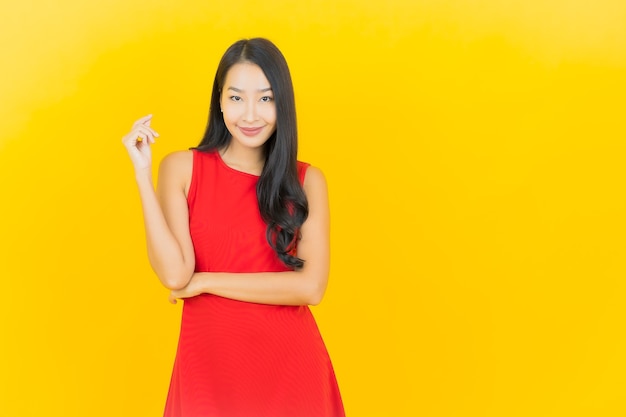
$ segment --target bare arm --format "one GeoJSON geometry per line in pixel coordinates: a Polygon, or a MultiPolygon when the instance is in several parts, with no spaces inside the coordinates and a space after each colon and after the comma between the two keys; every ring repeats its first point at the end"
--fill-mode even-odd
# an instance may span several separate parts
{"type": "Polygon", "coordinates": [[[173,303],[178,298],[188,298],[204,292],[242,301],[281,305],[315,305],[320,303],[327,286],[329,270],[329,211],[327,186],[323,173],[315,167],[308,167],[304,183],[304,189],[309,205],[309,215],[301,229],[302,237],[298,244],[298,256],[305,260],[304,266],[296,271],[248,273],[195,273],[187,287],[170,293],[170,299],[173,303]]]}
{"type": "Polygon", "coordinates": [[[150,144],[155,142],[156,133],[149,126],[150,118],[146,117],[137,121],[130,132],[123,140],[133,163],[142,206],[148,255],[151,266],[164,286],[170,289],[184,288],[189,282],[193,274],[195,263],[194,253],[188,225],[188,210],[186,200],[186,190],[191,176],[192,162],[191,152],[177,152],[166,156],[160,164],[158,192],[154,189],[151,171],[151,161],[150,144]]]}

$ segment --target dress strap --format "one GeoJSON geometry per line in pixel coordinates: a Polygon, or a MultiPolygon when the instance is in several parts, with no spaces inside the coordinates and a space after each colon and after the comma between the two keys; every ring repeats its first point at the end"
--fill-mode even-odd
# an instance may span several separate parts
{"type": "Polygon", "coordinates": [[[299,180],[302,186],[304,183],[304,181],[307,169],[310,165],[310,164],[305,162],[297,161],[297,168],[299,180]]]}

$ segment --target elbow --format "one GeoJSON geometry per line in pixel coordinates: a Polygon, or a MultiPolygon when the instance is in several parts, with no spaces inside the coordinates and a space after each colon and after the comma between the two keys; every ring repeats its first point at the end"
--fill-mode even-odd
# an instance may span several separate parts
{"type": "Polygon", "coordinates": [[[165,273],[159,274],[159,278],[163,286],[170,290],[180,290],[186,287],[192,278],[193,272],[189,273],[186,271],[182,272],[175,272],[165,273]]]}
{"type": "Polygon", "coordinates": [[[322,300],[323,296],[323,295],[320,296],[316,295],[314,296],[310,296],[306,304],[312,306],[316,306],[320,304],[322,300]]]}
{"type": "Polygon", "coordinates": [[[179,280],[166,280],[162,279],[161,281],[164,286],[165,287],[169,290],[173,291],[180,290],[186,287],[188,281],[186,282],[179,280]]]}
{"type": "Polygon", "coordinates": [[[170,290],[179,290],[187,286],[191,279],[195,271],[195,262],[175,262],[171,261],[167,262],[163,261],[158,258],[150,256],[150,252],[149,254],[150,262],[152,269],[163,286],[170,290]]]}
{"type": "Polygon", "coordinates": [[[324,296],[326,289],[326,284],[324,283],[317,282],[312,285],[307,294],[306,300],[307,304],[312,306],[316,306],[320,304],[324,296]]]}

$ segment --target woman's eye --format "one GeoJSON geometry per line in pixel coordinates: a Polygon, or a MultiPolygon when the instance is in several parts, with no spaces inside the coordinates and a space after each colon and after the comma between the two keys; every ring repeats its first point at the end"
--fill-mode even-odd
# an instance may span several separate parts
{"type": "Polygon", "coordinates": [[[229,98],[233,101],[241,101],[241,97],[239,96],[232,96],[229,98]]]}
{"type": "Polygon", "coordinates": [[[269,102],[273,100],[273,98],[269,96],[265,96],[261,98],[261,101],[264,102],[269,102]]]}

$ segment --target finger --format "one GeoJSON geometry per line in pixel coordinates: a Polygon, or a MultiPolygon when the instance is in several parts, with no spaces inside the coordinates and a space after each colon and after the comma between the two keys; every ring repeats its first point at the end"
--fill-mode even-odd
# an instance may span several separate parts
{"type": "Polygon", "coordinates": [[[156,138],[160,135],[154,130],[146,126],[140,126],[133,130],[137,132],[137,134],[142,133],[146,135],[149,139],[150,143],[154,143],[156,138]]]}
{"type": "Polygon", "coordinates": [[[126,135],[122,138],[122,144],[129,149],[137,146],[138,142],[142,142],[146,139],[147,135],[144,133],[132,131],[126,135]]]}
{"type": "Polygon", "coordinates": [[[155,137],[159,137],[159,134],[155,130],[150,127],[146,125],[142,125],[137,128],[138,130],[142,130],[148,132],[149,132],[155,137]]]}
{"type": "Polygon", "coordinates": [[[150,143],[150,137],[144,133],[142,132],[138,132],[137,134],[136,141],[137,143],[140,142],[146,141],[146,143],[150,143]]]}
{"type": "Polygon", "coordinates": [[[143,125],[149,125],[151,120],[153,116],[152,114],[147,114],[149,115],[144,116],[137,120],[133,123],[133,129],[138,126],[143,125]]]}
{"type": "Polygon", "coordinates": [[[139,138],[145,139],[148,143],[155,143],[155,138],[158,137],[158,133],[157,133],[153,130],[147,127],[143,126],[138,128],[135,131],[138,138],[137,140],[140,141],[139,138]]]}
{"type": "Polygon", "coordinates": [[[125,136],[122,141],[127,148],[134,147],[140,142],[146,141],[150,136],[150,134],[140,130],[135,130],[137,131],[132,131],[125,136]]]}

